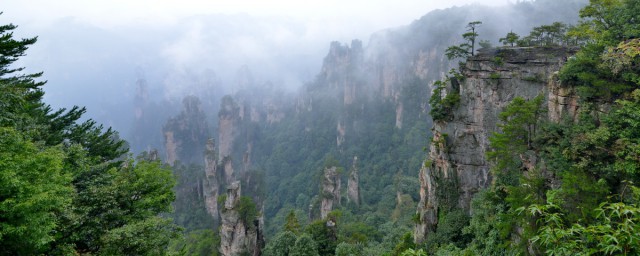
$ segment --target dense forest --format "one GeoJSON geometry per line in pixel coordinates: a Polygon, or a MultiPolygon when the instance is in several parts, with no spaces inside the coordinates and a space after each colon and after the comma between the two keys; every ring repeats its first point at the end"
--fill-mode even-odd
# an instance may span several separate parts
{"type": "Polygon", "coordinates": [[[539,0],[519,2],[505,7],[466,6],[433,11],[405,27],[375,33],[367,44],[355,39],[348,45],[333,41],[317,76],[295,92],[286,91],[269,82],[259,82],[245,66],[239,71],[236,91],[223,97],[210,92],[184,97],[180,111],[157,111],[168,106],[148,100],[146,80],[138,80],[132,146],[116,132],[86,117],[86,108],[54,109],[44,101],[42,73],[29,74],[15,64],[38,39],[13,37],[14,25],[0,25],[0,255],[501,255],[635,255],[640,253],[640,174],[640,4],[640,0],[612,0],[566,1],[539,0]],[[147,148],[162,140],[162,148],[135,153],[131,148],[147,148]]]}

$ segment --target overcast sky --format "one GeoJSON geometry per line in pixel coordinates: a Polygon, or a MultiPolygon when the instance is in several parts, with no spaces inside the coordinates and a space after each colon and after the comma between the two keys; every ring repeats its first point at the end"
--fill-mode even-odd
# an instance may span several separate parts
{"type": "Polygon", "coordinates": [[[514,0],[359,0],[307,0],[301,1],[287,0],[109,0],[3,0],[2,9],[9,18],[17,23],[33,26],[46,26],[51,24],[54,20],[66,17],[73,17],[83,22],[102,27],[111,27],[126,24],[136,23],[160,26],[176,22],[181,18],[189,16],[204,14],[234,14],[243,13],[259,16],[286,16],[311,20],[338,20],[348,27],[350,22],[359,23],[366,21],[373,27],[381,28],[395,26],[404,25],[434,9],[467,4],[476,2],[489,5],[504,4],[514,0]]]}
{"type": "Polygon", "coordinates": [[[12,23],[19,26],[14,35],[18,37],[38,36],[39,40],[18,63],[29,72],[44,72],[43,80],[47,80],[45,100],[55,107],[87,106],[90,117],[108,125],[113,125],[123,131],[128,121],[114,121],[114,115],[129,110],[140,74],[149,82],[150,90],[167,99],[177,101],[185,95],[198,94],[197,78],[214,75],[222,81],[222,90],[232,90],[238,68],[247,65],[259,83],[270,81],[285,88],[295,88],[312,79],[317,73],[331,41],[349,42],[353,39],[360,39],[366,44],[371,34],[383,29],[407,25],[432,10],[475,3],[486,5],[502,5],[514,0],[301,0],[294,1],[275,0],[1,0],[0,24],[12,23]]]}

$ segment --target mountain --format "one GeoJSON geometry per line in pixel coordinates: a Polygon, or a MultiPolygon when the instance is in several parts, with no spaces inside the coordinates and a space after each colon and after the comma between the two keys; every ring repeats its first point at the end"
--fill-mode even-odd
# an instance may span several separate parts
{"type": "MultiPolygon", "coordinates": [[[[350,241],[370,242],[391,249],[403,235],[413,229],[415,207],[425,207],[425,196],[433,196],[433,192],[425,188],[426,177],[423,162],[428,144],[443,134],[443,124],[437,123],[433,131],[429,102],[433,82],[442,78],[458,64],[445,58],[445,48],[460,41],[469,21],[482,20],[479,39],[494,42],[511,30],[525,35],[531,28],[556,21],[575,23],[578,10],[585,1],[533,1],[494,8],[476,5],[433,11],[405,27],[384,30],[372,35],[367,44],[355,39],[348,44],[333,41],[316,78],[295,92],[286,91],[271,83],[259,83],[248,68],[238,73],[238,91],[222,98],[216,120],[204,120],[213,125],[207,136],[216,140],[220,190],[240,179],[243,194],[253,198],[264,216],[266,241],[273,237],[285,223],[285,217],[292,211],[302,224],[309,224],[336,209],[343,214],[339,221],[352,228],[350,241]],[[347,184],[356,169],[360,203],[347,199],[347,187],[335,184],[347,184]],[[325,170],[334,170],[330,176],[325,170]]],[[[165,149],[170,163],[203,164],[197,153],[206,145],[202,121],[195,121],[175,126],[170,120],[165,127],[165,149]]],[[[527,82],[532,77],[544,77],[559,69],[563,54],[547,60],[544,52],[514,52],[504,57],[507,66],[514,69],[512,74],[505,68],[502,82],[512,75],[520,78],[513,80],[532,94],[537,90],[542,90],[542,82],[527,82]],[[539,87],[527,87],[531,83],[539,87]]],[[[471,176],[461,175],[463,189],[459,205],[468,210],[471,198],[477,191],[488,186],[491,180],[486,166],[469,171],[471,176]]],[[[486,116],[494,115],[514,96],[521,92],[499,92],[510,95],[490,103],[492,99],[483,99],[487,105],[496,105],[486,116]]],[[[482,132],[482,143],[477,147],[486,148],[486,137],[495,129],[496,121],[495,115],[482,132]]],[[[480,66],[489,65],[494,55],[479,54],[477,59],[480,66]]],[[[483,150],[472,154],[485,166],[483,150]]],[[[487,76],[486,71],[478,70],[478,74],[465,74],[469,76],[487,76]]],[[[199,100],[205,103],[218,100],[200,96],[199,100]]],[[[472,152],[466,141],[457,146],[472,152]]],[[[189,184],[195,190],[203,189],[201,183],[189,184]]],[[[189,115],[181,114],[171,120],[178,120],[189,115]]],[[[204,171],[195,174],[204,181],[204,171]]],[[[446,128],[448,132],[464,128],[446,128]]],[[[475,113],[461,113],[462,116],[471,116],[475,113]]],[[[479,93],[467,88],[466,93],[479,93]]],[[[185,105],[184,111],[191,109],[185,105]]]]}

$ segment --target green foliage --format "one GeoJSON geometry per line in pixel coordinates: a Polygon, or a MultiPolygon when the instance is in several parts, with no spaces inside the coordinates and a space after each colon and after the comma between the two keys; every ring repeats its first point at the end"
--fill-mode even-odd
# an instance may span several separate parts
{"type": "Polygon", "coordinates": [[[503,43],[503,45],[510,45],[512,48],[517,43],[520,37],[520,36],[515,33],[512,31],[508,33],[507,33],[505,37],[499,39],[499,42],[503,43]]]}
{"type": "Polygon", "coordinates": [[[452,117],[452,112],[458,105],[460,101],[460,94],[456,91],[448,92],[443,98],[444,91],[446,87],[447,83],[446,81],[436,81],[430,98],[429,103],[431,107],[430,114],[434,121],[439,121],[450,120],[452,117]]]}
{"type": "Polygon", "coordinates": [[[469,221],[469,225],[463,229],[463,233],[471,236],[472,240],[467,248],[479,255],[506,255],[507,243],[511,231],[512,221],[507,214],[508,206],[504,199],[493,190],[488,189],[479,192],[473,197],[471,205],[473,214],[469,221]]]}
{"type": "Polygon", "coordinates": [[[465,59],[469,56],[474,56],[475,52],[475,46],[476,38],[478,37],[478,33],[476,31],[478,26],[483,23],[480,21],[474,21],[468,23],[466,27],[467,27],[467,32],[462,35],[466,43],[461,44],[456,46],[451,46],[446,49],[445,54],[449,60],[460,58],[465,59]]]}
{"type": "MultiPolygon", "coordinates": [[[[183,227],[188,231],[200,230],[214,227],[213,217],[206,211],[205,202],[202,198],[199,186],[200,182],[205,179],[205,173],[202,166],[194,165],[175,164],[173,168],[173,173],[177,180],[176,186],[174,188],[176,198],[172,204],[174,209],[172,216],[175,223],[183,227]]],[[[222,206],[226,197],[226,193],[224,193],[217,198],[223,200],[217,203],[222,206]]]]}
{"type": "Polygon", "coordinates": [[[502,57],[498,56],[497,56],[493,58],[493,62],[496,66],[500,66],[504,65],[504,61],[502,57]]]}
{"type": "Polygon", "coordinates": [[[319,254],[318,246],[312,237],[307,234],[303,234],[299,237],[298,237],[293,246],[290,250],[290,256],[308,256],[329,255],[333,255],[333,251],[329,254],[319,254]]]}
{"type": "Polygon", "coordinates": [[[494,174],[497,178],[497,183],[502,184],[515,185],[518,183],[519,171],[521,163],[521,155],[533,148],[533,140],[537,133],[540,120],[544,112],[541,106],[544,100],[544,96],[540,95],[530,101],[520,97],[514,98],[512,102],[505,107],[504,111],[499,114],[499,120],[503,123],[498,125],[502,132],[495,133],[489,138],[491,150],[487,154],[488,159],[495,161],[494,174]]]}
{"type": "Polygon", "coordinates": [[[309,235],[312,239],[316,245],[317,251],[320,255],[332,255],[335,253],[335,249],[337,245],[337,233],[335,225],[333,226],[329,226],[326,220],[316,220],[308,225],[305,229],[305,233],[309,235]]]}
{"type": "Polygon", "coordinates": [[[391,254],[392,256],[404,255],[405,252],[414,250],[417,246],[414,242],[414,241],[413,237],[411,233],[408,232],[404,234],[400,240],[396,245],[391,254]]]}
{"type": "Polygon", "coordinates": [[[0,173],[0,248],[0,254],[14,255],[124,254],[165,254],[169,241],[180,236],[180,229],[167,219],[158,216],[171,210],[170,204],[175,198],[172,190],[175,183],[170,170],[162,166],[159,161],[135,160],[126,157],[127,150],[125,144],[111,128],[105,129],[92,120],[79,122],[86,110],[78,107],[54,110],[42,101],[44,82],[34,81],[42,74],[18,74],[25,68],[12,68],[12,64],[24,55],[28,47],[36,42],[36,38],[15,40],[12,33],[16,26],[11,25],[0,26],[0,128],[0,173]]]}
{"type": "Polygon", "coordinates": [[[167,212],[171,210],[171,203],[175,197],[173,190],[175,181],[170,170],[163,167],[159,161],[146,161],[142,160],[135,162],[129,158],[121,168],[97,169],[84,174],[76,179],[77,194],[74,198],[74,217],[69,225],[66,236],[70,243],[75,244],[77,250],[95,252],[106,246],[112,246],[104,242],[112,242],[118,239],[101,240],[101,238],[114,230],[121,230],[126,233],[147,232],[142,230],[136,232],[135,228],[155,230],[148,225],[153,224],[157,227],[166,224],[165,230],[176,229],[165,221],[153,220],[158,214],[167,212]]]}
{"type": "Polygon", "coordinates": [[[180,237],[181,228],[174,225],[171,220],[160,217],[153,216],[139,221],[130,222],[126,225],[112,229],[105,233],[101,238],[101,242],[103,245],[98,252],[98,254],[105,255],[163,255],[167,253],[166,249],[172,240],[180,237]]]}
{"type": "Polygon", "coordinates": [[[338,256],[365,256],[365,254],[363,254],[363,248],[362,244],[352,244],[343,242],[339,244],[338,244],[336,248],[336,252],[335,255],[338,256]]]}
{"type": "Polygon", "coordinates": [[[254,221],[258,217],[259,211],[258,211],[255,203],[251,197],[243,196],[241,196],[239,201],[238,208],[238,213],[240,217],[240,221],[241,219],[245,225],[251,227],[254,221]]]}
{"type": "Polygon", "coordinates": [[[428,235],[425,244],[427,251],[431,254],[435,254],[441,247],[450,245],[456,248],[464,248],[470,242],[472,237],[470,234],[463,232],[463,228],[469,224],[470,217],[461,209],[448,210],[438,218],[439,220],[436,231],[428,235]]]}
{"type": "Polygon", "coordinates": [[[492,73],[489,75],[489,79],[496,80],[501,79],[501,75],[498,73],[492,73]]]}
{"type": "Polygon", "coordinates": [[[537,46],[541,47],[558,46],[566,46],[576,42],[569,39],[567,32],[569,28],[566,24],[559,22],[555,22],[550,25],[544,25],[533,28],[529,35],[519,40],[515,38],[517,42],[518,46],[537,46]]]}
{"type": "Polygon", "coordinates": [[[300,233],[301,229],[299,222],[296,216],[295,215],[295,211],[291,210],[287,216],[286,218],[286,222],[284,226],[284,231],[288,231],[293,233],[297,235],[298,234],[300,233]]]}
{"type": "Polygon", "coordinates": [[[545,82],[543,78],[538,74],[535,74],[535,75],[523,77],[522,80],[530,82],[539,83],[543,83],[545,82]]]}
{"type": "Polygon", "coordinates": [[[640,227],[640,208],[636,205],[640,198],[640,189],[632,186],[628,187],[634,192],[632,203],[617,202],[613,203],[604,202],[594,209],[595,220],[591,222],[582,221],[571,224],[565,221],[564,212],[551,195],[545,205],[532,205],[525,209],[520,209],[528,214],[539,218],[541,227],[538,234],[530,240],[541,246],[541,250],[546,254],[559,255],[591,254],[608,255],[616,254],[633,255],[640,253],[640,237],[637,232],[640,227]]]}
{"type": "Polygon", "coordinates": [[[412,249],[408,249],[404,251],[399,255],[402,256],[427,256],[426,251],[425,253],[423,249],[416,250],[412,249]]]}
{"type": "Polygon", "coordinates": [[[636,50],[637,41],[628,39],[637,38],[640,34],[640,21],[634,18],[640,9],[640,0],[593,0],[579,12],[584,21],[571,33],[584,36],[590,39],[586,45],[574,58],[570,59],[560,73],[560,77],[563,82],[572,85],[579,86],[584,100],[601,99],[608,100],[617,98],[621,95],[636,88],[639,84],[637,64],[638,60],[636,50]]]}
{"type": "Polygon", "coordinates": [[[11,128],[0,128],[0,250],[0,254],[34,255],[42,253],[52,241],[56,239],[55,231],[59,228],[59,221],[57,215],[62,214],[70,205],[73,192],[70,174],[63,170],[63,160],[65,156],[60,147],[43,148],[25,139],[23,135],[11,128]]]}
{"type": "Polygon", "coordinates": [[[288,231],[284,231],[277,234],[266,246],[263,252],[265,256],[271,256],[290,255],[295,244],[297,239],[296,235],[292,232],[288,231]]]}
{"type": "Polygon", "coordinates": [[[184,235],[184,239],[176,239],[172,240],[169,247],[169,251],[174,254],[190,256],[201,256],[199,255],[215,256],[219,255],[218,253],[218,249],[220,245],[220,238],[217,233],[212,230],[208,229],[201,229],[188,232],[184,235]]]}

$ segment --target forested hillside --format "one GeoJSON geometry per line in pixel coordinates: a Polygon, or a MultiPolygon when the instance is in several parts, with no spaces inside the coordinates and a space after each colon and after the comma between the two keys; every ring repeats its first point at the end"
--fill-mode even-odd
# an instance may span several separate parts
{"type": "Polygon", "coordinates": [[[54,110],[43,99],[41,73],[27,74],[15,64],[37,40],[13,38],[14,25],[0,26],[0,255],[473,255],[532,255],[639,254],[640,144],[640,0],[535,0],[490,7],[477,4],[432,11],[407,26],[379,31],[365,41],[356,39],[347,44],[333,41],[316,77],[293,91],[255,76],[247,65],[238,70],[231,95],[220,96],[210,80],[203,79],[197,93],[184,97],[180,110],[150,97],[146,80],[137,80],[131,148],[150,150],[132,153],[117,132],[84,116],[84,107],[54,110]],[[151,149],[160,142],[164,148],[151,149]]]}

